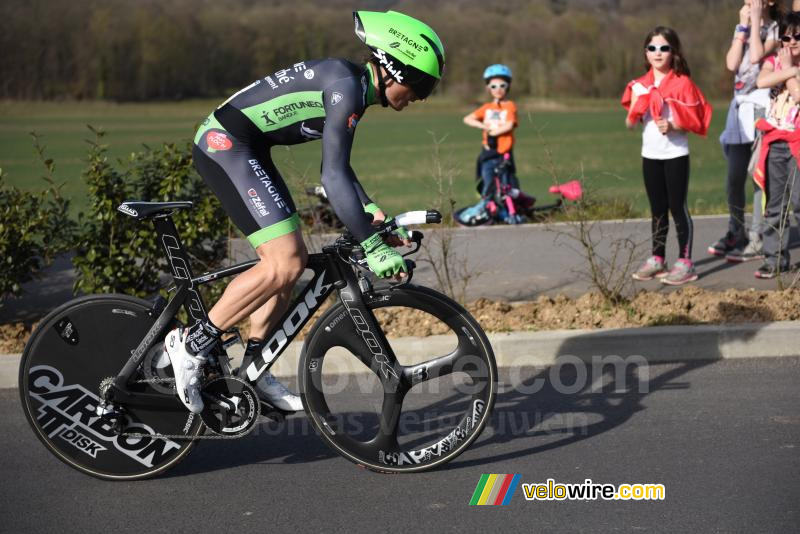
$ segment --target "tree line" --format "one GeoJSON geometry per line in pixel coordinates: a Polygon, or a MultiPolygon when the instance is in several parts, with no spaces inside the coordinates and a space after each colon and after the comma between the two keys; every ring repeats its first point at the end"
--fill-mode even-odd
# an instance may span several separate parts
{"type": "Polygon", "coordinates": [[[367,58],[366,50],[353,34],[352,9],[398,10],[428,22],[445,42],[447,61],[445,76],[438,92],[462,99],[473,99],[481,89],[481,74],[486,65],[503,61],[514,69],[514,96],[618,97],[627,81],[644,72],[642,48],[644,36],[655,25],[669,25],[679,32],[695,80],[709,97],[728,97],[731,91],[731,75],[725,70],[724,57],[737,21],[741,0],[672,0],[666,3],[643,0],[456,0],[432,2],[420,0],[270,0],[0,0],[4,14],[0,27],[0,99],[105,99],[119,101],[163,100],[202,97],[220,97],[297,60],[324,57],[345,57],[358,61],[367,58]]]}

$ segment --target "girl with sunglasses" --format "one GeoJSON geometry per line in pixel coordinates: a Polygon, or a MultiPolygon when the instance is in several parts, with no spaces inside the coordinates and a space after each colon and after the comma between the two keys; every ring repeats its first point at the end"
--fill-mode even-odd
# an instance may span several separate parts
{"type": "Polygon", "coordinates": [[[675,30],[659,26],[649,33],[644,42],[645,67],[649,71],[643,76],[630,82],[626,87],[621,102],[627,111],[626,124],[629,129],[641,122],[643,126],[642,158],[645,187],[650,204],[652,219],[652,254],[632,276],[637,280],[661,279],[662,283],[673,285],[684,284],[698,279],[691,257],[693,226],[687,204],[689,173],[689,157],[688,132],[706,135],[711,118],[711,107],[700,90],[690,79],[690,71],[675,30]],[[678,234],[679,256],[668,273],[665,261],[666,240],[669,227],[668,216],[671,213],[678,234]]]}
{"type": "Polygon", "coordinates": [[[754,179],[759,187],[765,192],[763,244],[764,262],[755,273],[756,278],[771,279],[790,268],[789,239],[789,205],[800,184],[797,178],[800,158],[800,12],[790,12],[781,19],[779,26],[781,47],[777,54],[766,59],[757,80],[758,88],[771,88],[771,104],[766,118],[758,121],[756,126],[763,134],[757,167],[754,173],[754,179]]]}
{"type": "Polygon", "coordinates": [[[769,90],[757,88],[756,83],[762,60],[775,52],[779,46],[778,20],[785,9],[781,0],[745,0],[739,14],[739,23],[735,28],[731,44],[726,56],[726,68],[735,74],[733,99],[730,104],[725,127],[719,139],[728,163],[726,187],[729,212],[729,222],[726,234],[707,248],[711,255],[723,256],[730,262],[741,262],[761,258],[761,227],[760,190],[754,199],[753,223],[748,236],[744,222],[745,194],[749,163],[752,156],[754,142],[756,138],[755,121],[763,116],[769,104],[769,90]]]}
{"type": "Polygon", "coordinates": [[[478,158],[477,172],[480,183],[479,187],[482,199],[479,203],[465,210],[463,217],[477,216],[479,211],[484,210],[488,195],[493,184],[495,167],[509,154],[511,165],[511,174],[514,174],[513,150],[514,140],[513,130],[517,127],[517,109],[515,103],[507,98],[512,80],[511,68],[501,64],[495,64],[486,68],[483,76],[487,91],[492,100],[464,117],[463,122],[467,125],[482,130],[482,150],[478,158]]]}

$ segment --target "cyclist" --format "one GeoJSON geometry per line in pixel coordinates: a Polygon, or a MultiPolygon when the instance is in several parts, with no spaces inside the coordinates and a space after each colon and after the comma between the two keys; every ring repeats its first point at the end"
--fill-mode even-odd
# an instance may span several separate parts
{"type": "MultiPolygon", "coordinates": [[[[195,135],[193,151],[194,164],[238,228],[245,234],[259,257],[259,263],[232,281],[209,313],[209,320],[169,332],[164,346],[174,368],[177,394],[190,411],[197,413],[203,409],[199,381],[207,353],[224,331],[250,315],[251,323],[247,351],[252,354],[261,350],[268,327],[281,317],[294,285],[305,268],[307,253],[299,227],[299,218],[287,188],[270,156],[271,147],[322,139],[321,180],[334,211],[363,247],[369,268],[379,277],[403,277],[407,268],[403,258],[374,231],[372,224],[387,219],[382,210],[367,196],[349,163],[355,129],[367,107],[375,103],[401,111],[411,102],[427,99],[441,78],[445,60],[442,41],[427,24],[398,12],[354,11],[355,34],[371,51],[370,60],[362,66],[340,58],[298,62],[256,81],[231,96],[206,119],[195,135]]],[[[256,384],[268,401],[282,410],[295,411],[303,409],[300,399],[268,373],[256,384]]]]}
{"type": "MultiPolygon", "coordinates": [[[[511,164],[510,174],[514,174],[513,151],[514,138],[513,131],[517,126],[517,109],[515,103],[507,99],[512,79],[512,70],[504,64],[492,64],[484,70],[483,77],[487,91],[492,100],[464,117],[463,122],[467,125],[482,130],[482,148],[477,165],[477,173],[481,183],[479,189],[482,197],[478,204],[465,210],[461,216],[466,219],[478,216],[484,211],[493,183],[495,167],[502,161],[505,154],[509,153],[511,164]]],[[[517,188],[519,184],[510,184],[517,188]]]]}

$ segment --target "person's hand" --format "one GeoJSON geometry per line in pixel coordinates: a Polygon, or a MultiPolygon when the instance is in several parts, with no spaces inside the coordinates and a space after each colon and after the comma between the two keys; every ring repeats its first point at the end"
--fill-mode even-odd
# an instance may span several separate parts
{"type": "Polygon", "coordinates": [[[761,22],[763,5],[763,0],[751,0],[750,5],[750,14],[748,23],[744,23],[745,26],[749,24],[751,28],[751,32],[758,32],[761,26],[761,22]]]}
{"type": "MultiPolygon", "coordinates": [[[[748,26],[750,22],[751,12],[751,6],[746,4],[739,10],[740,24],[744,26],[748,26]]],[[[760,7],[759,9],[759,17],[760,15],[760,7]]]]}
{"type": "MultiPolygon", "coordinates": [[[[391,246],[395,247],[403,245],[407,247],[411,247],[411,241],[407,229],[404,227],[398,227],[398,229],[384,238],[384,241],[391,246]]],[[[375,204],[373,203],[369,205],[369,208],[365,206],[365,211],[371,214],[373,218],[372,224],[377,226],[385,222],[391,222],[392,218],[387,216],[384,211],[375,204]]]]}
{"type": "Polygon", "coordinates": [[[790,50],[789,48],[782,47],[778,52],[778,56],[782,69],[787,69],[793,67],[793,61],[790,50]]]}
{"type": "Polygon", "coordinates": [[[375,225],[379,225],[383,223],[386,219],[386,215],[381,208],[375,206],[375,211],[370,211],[364,210],[372,215],[373,219],[372,224],[375,225]]]}
{"type": "Polygon", "coordinates": [[[654,120],[659,131],[662,135],[666,135],[670,129],[670,124],[668,120],[663,118],[654,120]]]}
{"type": "Polygon", "coordinates": [[[396,250],[392,248],[383,241],[377,232],[361,243],[369,267],[379,278],[392,278],[397,281],[400,281],[407,276],[408,268],[403,258],[396,250]]]}

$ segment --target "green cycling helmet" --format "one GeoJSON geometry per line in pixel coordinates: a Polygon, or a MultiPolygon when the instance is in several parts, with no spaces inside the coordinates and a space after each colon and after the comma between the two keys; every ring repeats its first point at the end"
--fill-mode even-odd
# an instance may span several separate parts
{"type": "Polygon", "coordinates": [[[441,79],[445,61],[443,44],[435,32],[425,23],[396,11],[381,12],[365,11],[354,11],[355,34],[371,49],[377,61],[387,72],[390,77],[399,83],[410,86],[418,98],[423,99],[428,97],[441,79]]]}

